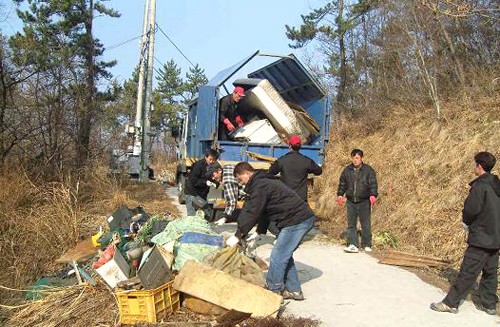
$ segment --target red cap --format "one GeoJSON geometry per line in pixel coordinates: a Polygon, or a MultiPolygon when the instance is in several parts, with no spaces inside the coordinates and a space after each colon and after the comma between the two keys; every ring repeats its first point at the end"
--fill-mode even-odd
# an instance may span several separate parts
{"type": "Polygon", "coordinates": [[[288,141],[288,144],[293,146],[294,145],[301,145],[301,141],[300,137],[299,137],[295,135],[294,135],[290,137],[288,141]]]}
{"type": "Polygon", "coordinates": [[[244,91],[245,90],[241,87],[237,86],[236,88],[235,86],[234,92],[235,92],[241,96],[242,97],[244,97],[245,96],[244,91]]]}

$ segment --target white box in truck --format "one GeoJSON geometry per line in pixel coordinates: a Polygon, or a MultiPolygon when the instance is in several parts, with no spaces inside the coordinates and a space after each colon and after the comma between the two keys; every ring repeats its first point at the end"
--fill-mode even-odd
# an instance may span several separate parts
{"type": "Polygon", "coordinates": [[[235,130],[231,135],[235,141],[242,141],[252,143],[277,144],[281,144],[281,140],[279,136],[270,123],[267,119],[264,119],[251,122],[235,130]]]}

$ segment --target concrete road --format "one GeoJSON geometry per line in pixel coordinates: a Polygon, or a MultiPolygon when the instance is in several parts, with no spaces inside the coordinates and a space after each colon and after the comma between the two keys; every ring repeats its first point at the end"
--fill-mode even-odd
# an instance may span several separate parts
{"type": "MultiPolygon", "coordinates": [[[[319,236],[313,234],[295,253],[294,257],[296,262],[306,301],[290,301],[285,313],[303,317],[311,317],[322,321],[324,326],[341,327],[386,327],[390,326],[405,327],[429,327],[433,326],[460,327],[479,327],[500,326],[500,317],[488,315],[476,309],[471,302],[465,302],[460,308],[458,314],[433,312],[429,307],[431,302],[439,301],[446,295],[440,289],[426,283],[410,272],[397,267],[380,264],[376,259],[364,253],[352,254],[343,253],[341,246],[321,242],[319,236]]],[[[258,256],[268,261],[272,248],[272,237],[264,237],[256,251],[258,256]]],[[[218,231],[234,232],[236,224],[227,224],[218,231]]],[[[171,188],[167,193],[175,195],[177,190],[171,188]]],[[[179,206],[180,210],[185,213],[185,206],[179,206]]]]}

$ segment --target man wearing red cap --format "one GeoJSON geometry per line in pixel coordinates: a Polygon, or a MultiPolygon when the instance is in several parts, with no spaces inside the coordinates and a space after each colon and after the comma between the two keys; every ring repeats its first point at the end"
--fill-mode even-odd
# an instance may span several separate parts
{"type": "Polygon", "coordinates": [[[236,126],[240,127],[244,125],[243,121],[238,111],[238,104],[244,95],[244,90],[242,87],[236,86],[232,94],[226,96],[221,99],[219,109],[219,140],[228,140],[228,134],[235,130],[236,126]]]}
{"type": "Polygon", "coordinates": [[[281,174],[281,181],[286,185],[293,190],[307,203],[308,188],[307,181],[308,174],[321,175],[322,171],[322,168],[316,164],[313,160],[299,153],[302,144],[300,137],[294,135],[289,138],[288,142],[290,151],[289,153],[281,157],[271,165],[269,172],[274,175],[281,174]]]}

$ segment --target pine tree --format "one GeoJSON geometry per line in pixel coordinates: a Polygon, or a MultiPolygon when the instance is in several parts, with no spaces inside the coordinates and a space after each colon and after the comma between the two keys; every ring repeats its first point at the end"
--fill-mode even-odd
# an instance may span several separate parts
{"type": "Polygon", "coordinates": [[[25,11],[17,10],[18,15],[25,25],[23,32],[15,35],[12,39],[12,44],[23,57],[20,58],[32,63],[35,69],[48,69],[61,64],[69,65],[75,75],[75,100],[78,104],[75,141],[76,149],[76,162],[79,167],[83,166],[89,157],[92,125],[96,111],[95,99],[99,97],[96,84],[100,78],[107,78],[111,76],[107,69],[113,66],[116,62],[106,62],[97,60],[104,53],[104,47],[92,34],[94,15],[98,14],[113,17],[119,17],[119,13],[105,6],[103,0],[14,0],[19,4],[25,2],[29,4],[29,9],[25,11]]]}

